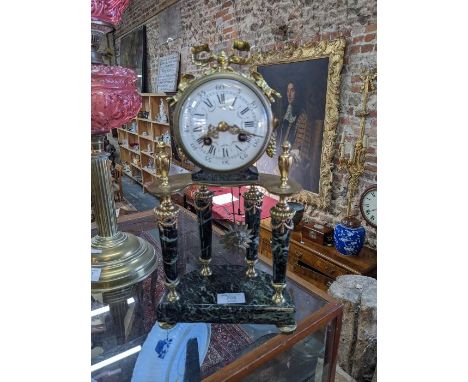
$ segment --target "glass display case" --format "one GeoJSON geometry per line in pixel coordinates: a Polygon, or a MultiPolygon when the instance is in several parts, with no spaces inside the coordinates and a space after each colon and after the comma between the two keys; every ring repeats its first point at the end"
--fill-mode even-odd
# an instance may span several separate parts
{"type": "MultiPolygon", "coordinates": [[[[146,279],[127,290],[95,295],[91,296],[91,379],[98,382],[125,381],[168,382],[201,380],[213,382],[218,381],[330,381],[334,381],[337,352],[342,316],[342,306],[327,294],[288,271],[287,288],[295,300],[297,327],[293,334],[281,334],[275,326],[254,324],[178,324],[170,330],[161,329],[157,322],[155,308],[164,291],[164,279],[158,234],[153,210],[124,216],[119,219],[119,230],[140,236],[155,246],[159,263],[157,269],[146,279]],[[194,346],[187,346],[188,342],[197,338],[196,354],[190,354],[194,346]],[[200,362],[190,362],[194,355],[200,362]]],[[[198,257],[200,249],[196,216],[182,208],[179,217],[179,275],[199,268],[198,257]]],[[[241,253],[225,251],[219,240],[223,232],[213,226],[213,265],[222,264],[245,265],[241,253]]],[[[261,255],[257,267],[271,274],[271,260],[261,255]]]]}

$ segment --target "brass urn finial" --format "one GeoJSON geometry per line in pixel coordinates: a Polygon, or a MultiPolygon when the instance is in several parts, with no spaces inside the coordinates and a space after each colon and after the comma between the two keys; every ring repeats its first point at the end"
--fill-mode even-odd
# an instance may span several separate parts
{"type": "Polygon", "coordinates": [[[290,153],[291,145],[288,141],[284,141],[282,145],[282,149],[283,151],[281,155],[279,156],[278,161],[279,168],[281,179],[281,188],[287,188],[288,186],[288,178],[289,170],[291,166],[292,162],[292,157],[290,153]]]}
{"type": "Polygon", "coordinates": [[[157,171],[161,178],[162,186],[166,188],[169,184],[169,178],[168,180],[170,165],[170,161],[171,159],[169,154],[167,151],[167,146],[164,142],[160,141],[156,145],[156,150],[155,163],[157,171]]]}

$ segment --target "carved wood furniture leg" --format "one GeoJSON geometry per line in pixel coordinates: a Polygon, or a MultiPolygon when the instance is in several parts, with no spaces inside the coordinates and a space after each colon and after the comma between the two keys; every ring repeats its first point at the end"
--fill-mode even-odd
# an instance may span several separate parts
{"type": "Polygon", "coordinates": [[[162,252],[165,277],[165,284],[168,289],[168,292],[165,297],[169,302],[177,301],[180,297],[176,290],[179,280],[177,268],[178,254],[178,237],[177,222],[179,211],[179,207],[172,203],[170,195],[163,196],[162,202],[159,207],[155,208],[155,213],[159,231],[162,252]]]}
{"type": "Polygon", "coordinates": [[[251,186],[248,192],[244,193],[245,222],[247,225],[248,229],[251,229],[252,239],[248,249],[246,251],[246,255],[245,259],[247,263],[248,267],[245,275],[250,278],[256,277],[257,273],[255,269],[255,265],[258,261],[259,234],[260,226],[261,212],[264,194],[255,186],[251,186]]]}
{"type": "Polygon", "coordinates": [[[201,255],[199,259],[202,265],[202,268],[199,273],[204,276],[211,276],[212,271],[209,265],[212,258],[212,208],[213,192],[209,190],[207,186],[202,185],[199,191],[195,192],[194,203],[198,220],[199,230],[201,245],[201,255]]]}
{"type": "Polygon", "coordinates": [[[272,284],[275,290],[275,293],[272,298],[273,302],[278,305],[284,303],[283,290],[286,286],[286,274],[288,259],[290,233],[293,227],[292,219],[294,212],[289,207],[283,196],[282,196],[279,201],[271,210],[272,240],[273,274],[273,280],[272,284]]]}

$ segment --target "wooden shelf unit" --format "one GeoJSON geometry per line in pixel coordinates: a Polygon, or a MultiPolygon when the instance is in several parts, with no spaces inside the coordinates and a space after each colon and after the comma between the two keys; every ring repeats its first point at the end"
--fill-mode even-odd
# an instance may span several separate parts
{"type": "Polygon", "coordinates": [[[124,171],[124,174],[128,176],[142,186],[144,192],[147,185],[158,178],[157,172],[146,167],[152,162],[154,166],[154,155],[155,144],[165,132],[170,135],[170,123],[157,122],[157,118],[159,114],[160,104],[162,102],[167,116],[169,117],[169,111],[166,94],[162,93],[141,93],[142,99],[142,107],[139,111],[149,112],[148,120],[137,116],[129,123],[118,129],[118,142],[120,149],[120,156],[122,164],[128,164],[130,168],[129,172],[124,171]]]}

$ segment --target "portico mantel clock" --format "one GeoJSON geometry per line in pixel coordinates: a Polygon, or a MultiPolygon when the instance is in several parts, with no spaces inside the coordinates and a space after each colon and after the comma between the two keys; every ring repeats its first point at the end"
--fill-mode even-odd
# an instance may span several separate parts
{"type": "MultiPolygon", "coordinates": [[[[292,218],[294,212],[289,208],[286,198],[301,191],[301,186],[287,177],[292,160],[289,143],[285,142],[282,147],[283,151],[278,160],[280,176],[259,173],[253,164],[266,152],[272,157],[276,143],[272,141],[272,133],[276,123],[273,119],[270,102],[279,94],[268,86],[261,75],[250,66],[248,74],[235,72],[230,64],[249,65],[249,56],[242,57],[235,54],[228,55],[223,51],[219,54],[212,53],[206,44],[192,48],[192,59],[195,64],[206,67],[207,71],[198,80],[191,75],[183,75],[177,93],[168,103],[174,107],[172,131],[177,143],[182,151],[199,169],[193,173],[169,176],[170,156],[165,145],[160,142],[155,162],[162,180],[148,186],[148,190],[161,198],[161,204],[155,210],[160,236],[167,290],[157,308],[158,320],[162,328],[169,328],[178,322],[253,323],[274,324],[283,332],[292,332],[296,327],[294,303],[286,288],[286,273],[290,231],[293,227],[292,218]],[[208,189],[208,185],[225,186],[249,185],[250,189],[244,194],[245,222],[251,236],[246,251],[246,267],[230,265],[211,266],[212,254],[211,246],[212,236],[211,214],[213,193],[208,189]],[[195,193],[195,208],[197,213],[201,246],[199,257],[201,269],[179,277],[177,270],[178,251],[177,246],[178,233],[177,228],[178,207],[171,202],[171,194],[193,184],[201,185],[199,191],[195,193]],[[271,210],[273,232],[272,241],[273,275],[254,269],[258,256],[260,216],[263,194],[257,186],[262,186],[271,193],[279,196],[279,201],[271,210]],[[228,294],[228,299],[219,298],[228,294]]],[[[248,52],[251,48],[246,41],[234,40],[233,50],[248,52]]]]}

